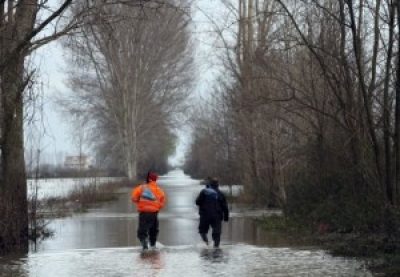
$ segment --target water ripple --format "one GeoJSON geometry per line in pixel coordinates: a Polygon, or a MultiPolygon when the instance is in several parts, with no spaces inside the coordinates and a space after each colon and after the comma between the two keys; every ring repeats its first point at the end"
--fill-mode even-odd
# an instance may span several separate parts
{"type": "Polygon", "coordinates": [[[334,277],[344,276],[355,277],[369,277],[374,275],[366,270],[363,263],[354,259],[334,257],[321,250],[302,250],[286,248],[272,248],[256,247],[248,245],[237,245],[225,246],[219,251],[203,248],[195,245],[191,246],[185,246],[164,247],[158,251],[141,254],[139,248],[112,248],[77,250],[31,254],[19,260],[10,262],[3,261],[0,265],[0,276],[31,277],[69,277],[74,276],[97,277],[102,276],[113,277],[134,276],[153,277],[157,276],[174,277],[186,276],[195,277],[223,277],[234,276],[259,277],[263,276],[276,277],[284,276],[289,277],[311,277],[315,276],[334,277]]]}

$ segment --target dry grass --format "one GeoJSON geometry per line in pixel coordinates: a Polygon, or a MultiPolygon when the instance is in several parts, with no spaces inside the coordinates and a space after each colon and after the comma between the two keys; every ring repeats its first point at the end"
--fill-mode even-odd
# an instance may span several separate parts
{"type": "Polygon", "coordinates": [[[111,182],[104,184],[91,184],[84,186],[77,187],[67,195],[66,200],[68,204],[74,208],[74,212],[80,212],[84,211],[91,206],[100,203],[116,200],[118,192],[121,188],[125,187],[130,184],[125,180],[123,181],[115,182],[111,182]]]}

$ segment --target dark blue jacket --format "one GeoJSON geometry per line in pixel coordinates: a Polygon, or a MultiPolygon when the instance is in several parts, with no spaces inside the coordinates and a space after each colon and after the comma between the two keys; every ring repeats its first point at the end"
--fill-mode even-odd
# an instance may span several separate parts
{"type": "Polygon", "coordinates": [[[224,194],[219,190],[218,186],[211,185],[202,190],[197,197],[195,202],[199,207],[199,212],[200,216],[212,217],[213,218],[215,217],[221,220],[228,221],[229,217],[229,211],[226,198],[224,194]]]}

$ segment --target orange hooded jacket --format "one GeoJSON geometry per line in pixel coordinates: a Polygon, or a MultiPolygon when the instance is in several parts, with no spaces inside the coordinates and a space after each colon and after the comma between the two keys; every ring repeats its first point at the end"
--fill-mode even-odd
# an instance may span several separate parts
{"type": "Polygon", "coordinates": [[[134,189],[133,190],[131,194],[131,198],[132,202],[137,204],[137,211],[140,212],[157,212],[161,210],[164,206],[166,199],[165,195],[162,189],[157,185],[155,181],[151,181],[147,184],[143,184],[138,186],[134,189]],[[154,195],[156,199],[154,200],[148,200],[142,197],[142,193],[146,186],[148,186],[148,187],[154,195]]]}

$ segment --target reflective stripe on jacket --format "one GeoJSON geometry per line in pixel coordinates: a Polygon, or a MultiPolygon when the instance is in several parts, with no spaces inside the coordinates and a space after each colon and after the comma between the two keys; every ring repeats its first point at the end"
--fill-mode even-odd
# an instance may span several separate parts
{"type": "Polygon", "coordinates": [[[132,202],[137,204],[137,211],[140,212],[157,212],[162,209],[165,203],[166,199],[165,195],[163,191],[156,183],[152,181],[147,184],[137,186],[132,192],[131,194],[131,198],[132,202]],[[150,189],[156,198],[156,200],[148,200],[141,197],[142,193],[146,186],[150,189]]]}

